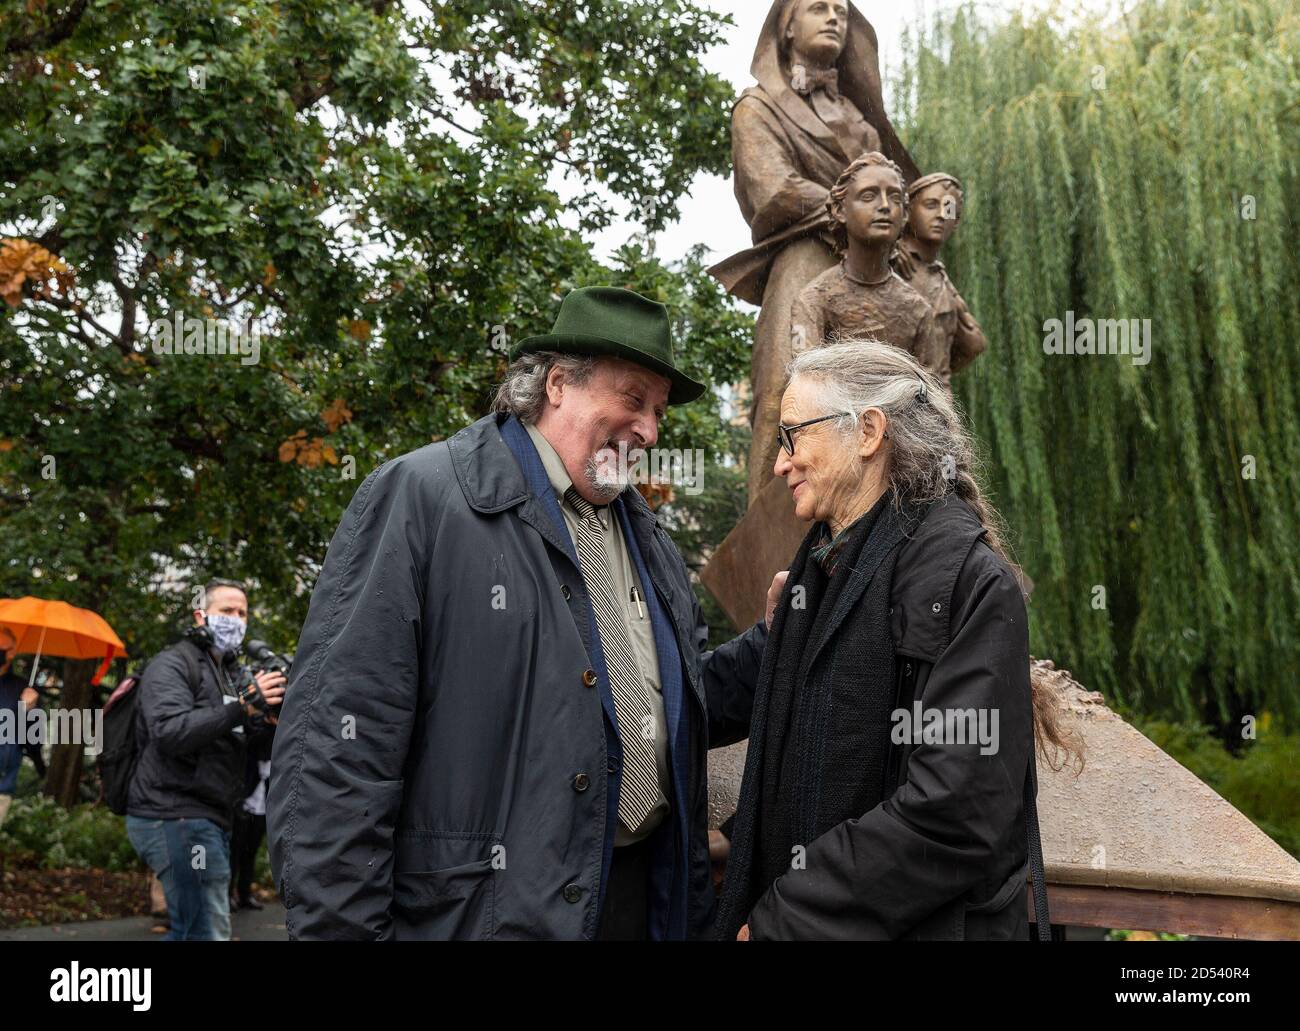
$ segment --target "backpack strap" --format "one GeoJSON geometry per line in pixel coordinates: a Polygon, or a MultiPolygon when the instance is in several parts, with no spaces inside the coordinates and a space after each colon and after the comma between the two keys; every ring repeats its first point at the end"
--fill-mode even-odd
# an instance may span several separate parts
{"type": "Polygon", "coordinates": [[[1024,807],[1026,819],[1036,927],[1038,941],[1050,941],[1052,938],[1045,873],[1036,803],[1037,786],[1036,775],[1036,755],[1032,751],[1029,759],[1024,790],[1024,807]]]}
{"type": "Polygon", "coordinates": [[[181,640],[174,647],[181,655],[186,665],[187,675],[187,681],[192,691],[197,691],[201,683],[201,658],[196,647],[187,640],[181,640]]]}

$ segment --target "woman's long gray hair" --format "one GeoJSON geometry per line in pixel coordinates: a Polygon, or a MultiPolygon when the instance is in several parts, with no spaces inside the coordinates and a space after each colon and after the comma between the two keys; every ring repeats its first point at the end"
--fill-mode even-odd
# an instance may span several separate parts
{"type": "MultiPolygon", "coordinates": [[[[1003,521],[982,490],[979,457],[957,404],[937,380],[905,350],[873,340],[849,340],[804,352],[795,357],[788,368],[791,383],[797,379],[814,381],[820,397],[822,414],[841,413],[841,419],[835,424],[847,438],[857,433],[862,413],[873,407],[884,412],[889,443],[885,478],[894,492],[894,505],[924,505],[954,494],[972,509],[986,531],[986,544],[1005,564],[1023,587],[1025,580],[1008,547],[1003,521]]],[[[1054,767],[1062,752],[1066,762],[1075,754],[1082,764],[1081,742],[1060,723],[1056,690],[1040,677],[1031,674],[1034,716],[1039,747],[1054,767]]]]}

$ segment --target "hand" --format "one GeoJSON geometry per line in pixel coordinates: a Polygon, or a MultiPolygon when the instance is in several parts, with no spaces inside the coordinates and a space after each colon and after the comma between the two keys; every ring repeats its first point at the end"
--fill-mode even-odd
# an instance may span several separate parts
{"type": "Polygon", "coordinates": [[[255,679],[268,705],[277,705],[283,701],[286,678],[283,673],[271,671],[266,671],[256,674],[255,679]]]}
{"type": "Polygon", "coordinates": [[[779,572],[775,575],[767,593],[765,620],[767,628],[771,629],[776,606],[778,602],[789,574],[788,570],[779,572]]]}
{"type": "MultiPolygon", "coordinates": [[[[255,681],[268,707],[278,705],[282,703],[284,695],[285,676],[281,673],[270,671],[265,671],[255,675],[255,681]]],[[[250,716],[255,714],[256,710],[251,704],[244,708],[250,716]]]]}
{"type": "Polygon", "coordinates": [[[736,941],[751,941],[748,924],[745,924],[740,930],[737,935],[736,941]]]}
{"type": "Polygon", "coordinates": [[[20,696],[20,701],[29,709],[35,707],[39,698],[38,692],[33,687],[28,687],[23,689],[20,696]]]}
{"type": "Polygon", "coordinates": [[[720,891],[724,879],[726,863],[730,853],[730,840],[720,831],[711,829],[708,833],[708,846],[711,865],[713,887],[716,891],[720,891]]]}

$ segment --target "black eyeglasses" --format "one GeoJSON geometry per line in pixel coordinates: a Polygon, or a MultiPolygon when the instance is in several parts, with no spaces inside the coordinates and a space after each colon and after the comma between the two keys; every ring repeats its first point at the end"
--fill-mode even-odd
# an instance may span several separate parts
{"type": "Polygon", "coordinates": [[[791,426],[779,424],[777,433],[780,446],[793,457],[795,450],[794,432],[803,428],[832,419],[839,418],[839,413],[811,419],[791,426]]]}

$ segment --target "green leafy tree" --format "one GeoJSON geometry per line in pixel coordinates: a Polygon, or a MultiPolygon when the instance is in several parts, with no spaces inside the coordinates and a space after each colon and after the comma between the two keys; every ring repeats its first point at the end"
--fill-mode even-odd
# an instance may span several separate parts
{"type": "MultiPolygon", "coordinates": [[[[449,434],[485,413],[511,341],[548,328],[562,293],[576,285],[612,281],[675,304],[688,372],[709,382],[731,382],[740,371],[748,330],[694,258],[669,269],[644,246],[630,246],[607,268],[593,258],[587,238],[629,211],[651,232],[676,216],[676,203],[696,171],[726,172],[730,86],[702,69],[697,56],[717,40],[725,21],[692,2],[633,0],[428,4],[286,0],[279,3],[1,0],[0,26],[0,595],[37,594],[100,610],[120,632],[134,658],[145,658],[172,637],[199,584],[211,574],[246,577],[260,633],[291,649],[328,539],[360,479],[384,460],[449,434]],[[242,354],[189,354],[231,325],[243,328],[242,354]]],[[[708,399],[666,421],[664,446],[705,448],[718,460],[731,443],[708,399]]],[[[79,759],[71,753],[50,776],[62,799],[74,798],[79,759]]],[[[63,704],[86,705],[88,671],[69,670],[63,704]]]]}

